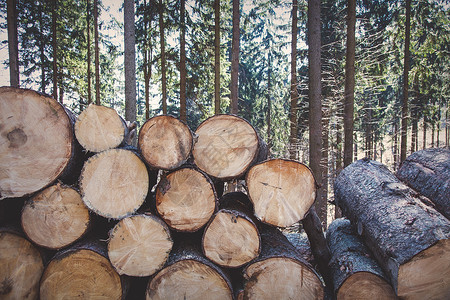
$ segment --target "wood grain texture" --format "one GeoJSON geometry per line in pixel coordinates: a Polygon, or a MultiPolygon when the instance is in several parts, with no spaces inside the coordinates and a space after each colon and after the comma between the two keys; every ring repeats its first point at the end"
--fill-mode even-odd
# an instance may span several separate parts
{"type": "Polygon", "coordinates": [[[182,165],[187,161],[191,154],[193,146],[193,136],[191,131],[187,125],[178,119],[168,115],[164,115],[154,117],[146,121],[140,130],[138,143],[142,156],[149,166],[157,169],[170,170],[176,169],[182,165]]]}
{"type": "Polygon", "coordinates": [[[21,219],[22,227],[26,235],[36,244],[43,247],[53,249],[59,249],[67,246],[79,239],[86,233],[90,225],[90,217],[88,209],[83,202],[80,194],[73,188],[58,183],[49,187],[38,193],[26,202],[23,208],[21,219]]]}
{"type": "Polygon", "coordinates": [[[303,219],[311,206],[314,202],[316,193],[316,184],[312,173],[308,167],[303,164],[292,160],[278,159],[272,159],[253,166],[249,171],[246,177],[246,181],[249,197],[253,204],[256,217],[263,222],[280,227],[285,227],[290,226],[303,219]]]}
{"type": "Polygon", "coordinates": [[[72,158],[74,141],[72,124],[63,106],[53,99],[30,90],[5,87],[0,87],[0,199],[11,197],[21,197],[37,191],[54,182],[64,171],[72,158]]]}

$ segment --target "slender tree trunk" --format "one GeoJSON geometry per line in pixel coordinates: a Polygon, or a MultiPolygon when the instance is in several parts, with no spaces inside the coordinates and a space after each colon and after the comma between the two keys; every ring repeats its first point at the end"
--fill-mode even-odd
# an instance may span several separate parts
{"type": "Polygon", "coordinates": [[[399,138],[399,126],[398,121],[396,118],[394,121],[394,147],[393,151],[394,161],[394,169],[398,169],[397,168],[399,164],[399,142],[398,144],[399,138]]]}
{"type": "Polygon", "coordinates": [[[407,151],[407,138],[408,116],[408,83],[409,81],[408,77],[409,73],[409,65],[410,53],[409,49],[410,45],[410,22],[411,4],[411,0],[406,0],[406,14],[405,37],[404,62],[404,72],[403,79],[404,77],[403,88],[402,115],[401,132],[401,149],[400,158],[401,162],[406,159],[407,151]]]}
{"type": "Polygon", "coordinates": [[[159,18],[160,36],[161,58],[162,87],[162,106],[163,114],[167,114],[167,92],[166,71],[166,66],[165,47],[164,26],[164,21],[163,17],[164,11],[164,7],[162,1],[163,0],[159,0],[159,18]]]}
{"type": "MultiPolygon", "coordinates": [[[[343,169],[342,152],[342,143],[341,124],[339,119],[338,119],[336,127],[336,166],[335,179],[343,169]]],[[[335,211],[334,215],[335,219],[340,218],[342,217],[342,213],[340,209],[336,204],[335,207],[335,211]]]]}
{"type": "Polygon", "coordinates": [[[329,108],[327,107],[324,109],[325,113],[322,120],[323,122],[322,148],[322,154],[321,163],[322,173],[321,194],[322,198],[316,206],[320,205],[320,208],[317,208],[318,213],[324,227],[327,228],[327,219],[328,211],[327,207],[328,201],[328,184],[329,174],[328,170],[329,158],[329,119],[330,115],[329,108]]]}
{"type": "Polygon", "coordinates": [[[427,130],[427,123],[426,118],[424,115],[423,124],[423,145],[422,149],[426,149],[427,147],[426,148],[426,144],[427,134],[426,136],[427,130]]]}
{"type": "Polygon", "coordinates": [[[441,112],[441,107],[439,102],[438,113],[438,119],[436,123],[436,147],[440,147],[440,128],[441,112]]]}
{"type": "Polygon", "coordinates": [[[95,96],[96,101],[95,101],[97,105],[100,105],[100,76],[99,63],[100,65],[99,58],[99,43],[98,22],[98,0],[94,0],[94,29],[95,59],[95,80],[96,98],[95,96]]]}
{"type": "Polygon", "coordinates": [[[355,44],[356,46],[355,37],[356,11],[356,0],[348,0],[347,27],[347,46],[346,55],[345,78],[344,105],[344,167],[345,167],[352,163],[353,159],[352,155],[353,143],[353,131],[354,97],[355,75],[355,44]]]}
{"type": "Polygon", "coordinates": [[[180,45],[180,119],[185,122],[187,121],[186,104],[186,61],[185,38],[185,25],[186,27],[185,20],[185,0],[181,0],[180,15],[181,22],[180,45]]]}
{"type": "Polygon", "coordinates": [[[296,63],[297,57],[297,51],[298,11],[298,0],[293,0],[292,9],[292,17],[291,40],[291,77],[290,100],[290,134],[289,143],[290,159],[297,159],[297,149],[298,119],[298,102],[297,79],[296,73],[297,71],[296,63]]]}
{"type": "Polygon", "coordinates": [[[52,0],[52,36],[53,58],[53,98],[58,100],[57,80],[58,80],[57,59],[57,23],[56,25],[57,17],[57,0],[52,0]]]}
{"type": "Polygon", "coordinates": [[[7,0],[7,16],[8,38],[9,59],[10,79],[10,85],[13,87],[19,87],[20,83],[19,78],[19,69],[18,46],[17,19],[16,0],[7,0]]]}
{"type": "Polygon", "coordinates": [[[87,4],[86,16],[87,26],[87,96],[88,100],[87,102],[89,105],[92,101],[92,97],[91,78],[91,43],[90,30],[90,1],[92,0],[86,0],[87,4]]]}
{"type": "Polygon", "coordinates": [[[146,0],[144,0],[144,29],[145,33],[144,60],[144,64],[143,68],[144,72],[144,82],[145,104],[145,116],[146,120],[150,118],[149,92],[150,86],[151,70],[151,66],[150,62],[151,58],[150,48],[150,44],[149,42],[151,37],[148,33],[149,23],[147,3],[146,0]]]}
{"type": "Polygon", "coordinates": [[[124,0],[124,56],[125,90],[125,119],[130,122],[136,122],[136,68],[135,37],[135,23],[134,16],[135,12],[134,5],[134,0],[124,0]]]}
{"type": "Polygon", "coordinates": [[[272,73],[272,59],[271,54],[269,51],[268,58],[268,80],[267,84],[268,84],[267,90],[268,88],[267,99],[267,142],[268,154],[270,157],[271,145],[272,147],[271,126],[271,114],[272,100],[271,96],[272,86],[272,79],[271,81],[272,73]]]}
{"type": "Polygon", "coordinates": [[[450,134],[449,130],[450,124],[449,125],[450,121],[449,106],[447,101],[446,116],[445,134],[446,139],[445,140],[446,147],[449,147],[450,134]]]}
{"type": "Polygon", "coordinates": [[[215,23],[215,38],[214,42],[215,48],[215,94],[215,114],[220,114],[220,0],[214,0],[215,23]]]}
{"type": "Polygon", "coordinates": [[[233,114],[238,114],[238,86],[239,64],[239,58],[240,26],[239,28],[240,20],[240,0],[233,0],[233,10],[232,45],[231,80],[231,85],[230,89],[231,93],[231,108],[230,112],[233,114]]]}
{"type": "Polygon", "coordinates": [[[46,92],[45,69],[45,46],[43,38],[44,34],[43,35],[44,30],[43,29],[44,25],[43,24],[43,14],[44,6],[45,2],[40,0],[38,4],[39,26],[41,40],[39,42],[40,62],[41,70],[41,84],[40,91],[45,94],[46,92]]]}
{"type": "MultiPolygon", "coordinates": [[[[357,136],[355,132],[353,138],[354,141],[353,145],[354,145],[353,149],[354,147],[353,159],[355,162],[358,158],[358,146],[356,140],[357,142],[357,136]]],[[[345,163],[344,166],[345,168],[345,163]]]]}
{"type": "Polygon", "coordinates": [[[434,148],[435,144],[435,124],[436,123],[432,122],[431,133],[431,147],[434,148]]]}

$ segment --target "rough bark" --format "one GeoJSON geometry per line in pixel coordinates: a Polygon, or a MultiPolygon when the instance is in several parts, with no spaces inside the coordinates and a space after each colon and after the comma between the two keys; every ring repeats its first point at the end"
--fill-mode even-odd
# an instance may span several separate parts
{"type": "Polygon", "coordinates": [[[427,197],[435,204],[435,208],[450,220],[450,150],[442,148],[431,148],[413,153],[403,162],[396,174],[398,178],[415,190],[427,197]]]}
{"type": "Polygon", "coordinates": [[[185,167],[172,172],[162,177],[156,189],[156,208],[158,213],[165,222],[173,229],[178,231],[193,232],[198,230],[205,225],[216,211],[217,207],[217,198],[212,181],[203,172],[199,171],[192,167],[185,167]]]}
{"type": "Polygon", "coordinates": [[[86,22],[87,48],[87,104],[89,104],[92,102],[91,75],[91,30],[90,19],[91,21],[90,12],[90,6],[91,0],[86,0],[87,5],[86,14],[86,22]]]}
{"type": "Polygon", "coordinates": [[[20,83],[19,78],[19,64],[18,45],[17,22],[17,17],[16,0],[7,0],[7,16],[8,38],[9,64],[10,76],[10,86],[15,87],[19,87],[20,83]]]}
{"type": "Polygon", "coordinates": [[[316,183],[313,175],[310,169],[303,164],[292,160],[276,159],[272,159],[253,166],[249,171],[246,177],[246,181],[249,197],[254,206],[255,216],[260,220],[265,223],[281,227],[285,227],[290,226],[303,219],[314,202],[316,194],[316,183]]]}
{"type": "Polygon", "coordinates": [[[162,99],[162,110],[163,114],[167,114],[167,89],[166,68],[166,63],[165,42],[164,28],[165,30],[163,15],[164,17],[164,7],[162,1],[163,0],[159,0],[159,23],[160,37],[161,59],[161,73],[162,79],[161,77],[162,99]]]}
{"type": "Polygon", "coordinates": [[[73,243],[85,235],[90,226],[90,217],[88,209],[84,204],[80,194],[73,188],[58,183],[43,190],[36,194],[24,204],[21,217],[22,228],[29,239],[39,246],[51,249],[59,249],[67,246],[73,243]]]}
{"type": "Polygon", "coordinates": [[[290,103],[290,132],[289,143],[290,159],[297,159],[298,125],[298,102],[297,79],[297,40],[298,30],[297,26],[298,16],[298,0],[293,0],[292,9],[292,16],[291,39],[291,70],[290,103]]]}
{"type": "MultiPolygon", "coordinates": [[[[124,64],[125,86],[125,120],[131,122],[136,122],[136,53],[135,49],[136,45],[135,30],[135,15],[134,0],[125,0],[124,3],[124,64]]],[[[133,144],[136,145],[134,140],[133,144]]]]}
{"type": "Polygon", "coordinates": [[[180,33],[180,120],[184,122],[188,121],[187,120],[186,107],[186,64],[185,33],[186,29],[185,16],[185,0],[180,0],[180,23],[181,28],[180,33]]]}
{"type": "Polygon", "coordinates": [[[450,291],[450,221],[433,209],[422,203],[417,193],[403,184],[382,164],[374,161],[366,160],[360,160],[355,162],[342,171],[335,183],[335,190],[336,202],[343,210],[344,214],[354,223],[358,225],[358,234],[362,235],[367,245],[373,252],[378,261],[390,279],[395,291],[399,297],[415,299],[428,298],[439,299],[449,295],[450,291]]]}
{"type": "Polygon", "coordinates": [[[57,91],[58,85],[57,83],[58,79],[57,56],[57,0],[52,0],[52,52],[53,50],[52,56],[53,62],[52,60],[53,74],[53,90],[52,95],[55,100],[59,99],[58,98],[58,89],[57,91]]]}
{"type": "Polygon", "coordinates": [[[215,60],[214,68],[215,74],[214,96],[215,102],[215,115],[220,114],[220,0],[215,0],[214,3],[215,26],[214,46],[215,60]]]}
{"type": "Polygon", "coordinates": [[[397,298],[388,279],[367,247],[351,225],[350,221],[346,219],[336,219],[329,225],[327,233],[327,243],[330,249],[332,257],[329,264],[333,280],[334,290],[337,299],[395,299],[397,298]]]}
{"type": "Polygon", "coordinates": [[[230,99],[231,103],[230,114],[238,114],[239,109],[238,106],[238,81],[239,69],[240,31],[240,26],[239,28],[240,20],[240,0],[232,0],[233,13],[232,20],[232,50],[231,54],[232,58],[231,65],[231,75],[230,92],[231,92],[230,99]]]}
{"type": "Polygon", "coordinates": [[[324,287],[320,277],[308,262],[302,258],[301,254],[296,249],[278,229],[263,224],[260,229],[262,245],[261,252],[259,256],[245,267],[243,271],[245,280],[244,287],[243,299],[292,299],[300,297],[307,299],[323,299],[324,291],[324,287]]]}
{"type": "Polygon", "coordinates": [[[195,133],[198,138],[193,149],[193,156],[195,164],[206,173],[212,177],[224,181],[237,178],[242,177],[252,164],[256,163],[258,160],[267,156],[267,148],[258,135],[255,129],[245,120],[233,115],[216,115],[201,123],[195,133]]]}
{"type": "Polygon", "coordinates": [[[98,22],[98,0],[94,0],[94,48],[95,62],[94,66],[95,70],[95,102],[96,106],[101,104],[100,93],[100,71],[99,50],[99,43],[98,22]]]}
{"type": "Polygon", "coordinates": [[[403,85],[402,108],[401,133],[401,141],[400,162],[402,162],[406,159],[407,153],[407,140],[408,118],[408,97],[409,75],[410,45],[410,24],[411,4],[411,0],[406,0],[406,13],[405,36],[404,55],[403,78],[403,85]]]}
{"type": "Polygon", "coordinates": [[[178,168],[186,162],[190,156],[192,151],[194,141],[192,132],[186,124],[179,120],[171,116],[165,115],[154,117],[146,121],[144,125],[140,129],[138,141],[138,146],[144,159],[149,166],[156,169],[172,170],[178,168]]]}
{"type": "Polygon", "coordinates": [[[252,213],[242,202],[249,203],[247,196],[239,192],[225,194],[220,200],[220,209],[211,219],[206,226],[204,232],[202,242],[202,250],[206,257],[220,266],[225,267],[239,267],[249,262],[258,256],[260,251],[260,241],[259,232],[256,225],[256,221],[252,213]]]}
{"type": "Polygon", "coordinates": [[[113,266],[118,273],[132,276],[143,277],[152,275],[163,267],[169,256],[173,243],[169,229],[165,223],[157,216],[149,214],[141,214],[125,218],[119,221],[111,231],[109,235],[108,244],[108,256],[113,266]]]}
{"type": "Polygon", "coordinates": [[[68,173],[71,166],[77,159],[72,123],[67,110],[55,100],[49,97],[30,90],[7,87],[1,87],[0,92],[0,121],[2,125],[0,129],[0,142],[1,146],[0,151],[0,167],[5,175],[0,180],[0,199],[11,197],[21,197],[30,194],[47,186],[63,175],[68,173]]]}

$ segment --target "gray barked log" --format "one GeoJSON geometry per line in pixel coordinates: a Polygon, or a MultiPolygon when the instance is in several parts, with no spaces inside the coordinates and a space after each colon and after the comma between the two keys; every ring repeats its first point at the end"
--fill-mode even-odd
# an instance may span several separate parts
{"type": "Polygon", "coordinates": [[[402,183],[381,163],[364,159],[355,162],[345,168],[338,176],[335,183],[335,196],[336,202],[341,208],[346,216],[357,225],[357,229],[390,279],[393,286],[398,296],[407,299],[442,299],[450,297],[450,221],[435,210],[425,205],[416,196],[418,194],[402,183]]]}

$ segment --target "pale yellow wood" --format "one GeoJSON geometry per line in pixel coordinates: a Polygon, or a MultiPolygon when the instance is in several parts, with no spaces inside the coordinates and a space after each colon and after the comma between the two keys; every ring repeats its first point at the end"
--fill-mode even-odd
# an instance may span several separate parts
{"type": "Polygon", "coordinates": [[[206,256],[218,265],[230,267],[236,267],[241,266],[258,256],[259,252],[260,242],[258,232],[254,224],[246,219],[229,212],[221,210],[214,217],[214,218],[205,231],[203,239],[203,245],[206,256]]]}
{"type": "Polygon", "coordinates": [[[254,205],[255,215],[262,221],[266,223],[281,227],[285,227],[290,226],[303,219],[311,206],[314,203],[316,192],[315,180],[310,170],[304,165],[295,161],[279,159],[274,159],[254,166],[249,170],[246,180],[249,196],[254,205]]]}
{"type": "Polygon", "coordinates": [[[130,151],[122,149],[111,149],[106,151],[99,153],[89,159],[85,164],[80,178],[80,188],[83,200],[89,209],[102,216],[108,218],[119,219],[132,214],[142,205],[148,193],[149,179],[147,168],[137,155],[130,151]]]}
{"type": "Polygon", "coordinates": [[[179,120],[170,116],[164,115],[162,116],[157,116],[150,119],[141,127],[139,134],[139,147],[144,158],[149,164],[151,166],[158,169],[171,170],[177,168],[187,161],[191,153],[193,145],[193,136],[188,126],[179,120]]]}
{"type": "Polygon", "coordinates": [[[162,270],[150,281],[147,289],[146,298],[148,300],[184,299],[189,300],[209,300],[232,299],[232,293],[226,281],[212,268],[195,260],[182,260],[167,267],[162,270]]]}
{"type": "Polygon", "coordinates": [[[37,299],[39,295],[39,281],[44,270],[43,261],[37,249],[27,240],[15,234],[7,232],[0,232],[0,299],[6,300],[25,299],[37,299]]]}
{"type": "Polygon", "coordinates": [[[1,87],[0,92],[0,199],[10,197],[20,197],[37,191],[51,183],[64,171],[72,155],[73,132],[70,120],[63,107],[52,98],[43,96],[30,90],[1,87]]]}
{"type": "Polygon", "coordinates": [[[444,239],[413,257],[410,261],[400,266],[398,276],[398,286],[397,293],[400,298],[416,300],[421,299],[435,300],[440,299],[450,299],[450,239],[444,239]]]}
{"type": "Polygon", "coordinates": [[[372,273],[366,272],[359,272],[352,275],[346,279],[339,289],[337,293],[337,300],[345,300],[366,299],[389,300],[393,300],[398,299],[391,285],[383,279],[376,275],[372,273]]]}
{"type": "Polygon", "coordinates": [[[122,143],[125,137],[125,132],[126,130],[125,125],[118,114],[115,109],[100,105],[90,104],[79,116],[75,124],[75,134],[77,139],[83,148],[89,151],[98,152],[117,147],[122,143]]]}
{"type": "Polygon", "coordinates": [[[250,166],[257,156],[258,150],[258,137],[253,127],[243,119],[230,115],[218,115],[208,119],[201,124],[196,131],[198,139],[194,146],[193,155],[196,165],[202,170],[211,176],[218,178],[231,178],[242,175],[250,166]]]}
{"type": "Polygon", "coordinates": [[[299,262],[288,258],[269,258],[249,265],[245,272],[244,277],[247,281],[244,288],[244,299],[272,300],[275,299],[303,299],[307,300],[314,299],[323,299],[323,287],[321,282],[317,275],[307,267],[299,262]]]}
{"type": "Polygon", "coordinates": [[[81,237],[88,229],[90,218],[88,209],[83,202],[79,193],[72,188],[62,185],[58,183],[47,188],[37,194],[25,203],[22,212],[22,226],[25,233],[32,241],[41,246],[54,249],[58,249],[66,246],[72,243],[81,237]]]}
{"type": "Polygon", "coordinates": [[[173,245],[169,230],[162,220],[156,220],[157,216],[141,215],[134,216],[122,219],[114,228],[110,234],[110,238],[108,244],[108,255],[112,264],[119,274],[125,274],[131,276],[148,276],[152,275],[157,271],[162,268],[168,257],[173,245]]]}
{"type": "Polygon", "coordinates": [[[156,190],[156,207],[159,214],[171,228],[181,231],[196,231],[208,222],[215,210],[216,204],[216,197],[212,184],[202,173],[191,168],[183,168],[169,174],[160,181],[156,190]]]}
{"type": "Polygon", "coordinates": [[[45,270],[41,280],[40,291],[40,299],[104,299],[106,300],[113,299],[119,300],[122,296],[122,287],[120,277],[113,268],[108,259],[93,251],[85,249],[81,249],[74,252],[70,253],[59,259],[52,260],[45,270]]]}

